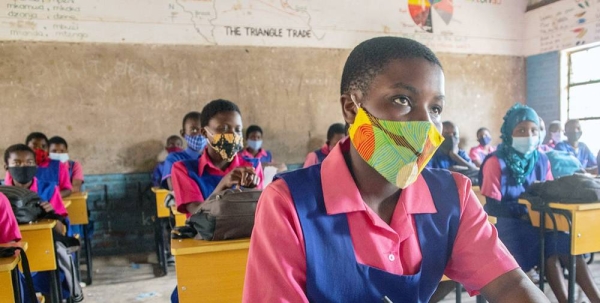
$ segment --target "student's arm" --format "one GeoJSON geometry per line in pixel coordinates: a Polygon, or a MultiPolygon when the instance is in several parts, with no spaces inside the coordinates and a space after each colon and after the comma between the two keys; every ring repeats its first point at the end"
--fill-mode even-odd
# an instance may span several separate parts
{"type": "Polygon", "coordinates": [[[72,178],[72,184],[73,192],[81,192],[81,188],[84,182],[84,176],[82,167],[80,163],[78,162],[74,162],[73,166],[71,180],[72,178]]]}
{"type": "MultiPolygon", "coordinates": [[[[42,209],[43,209],[45,213],[56,213],[54,208],[51,203],[47,202],[43,202],[39,204],[42,209]]],[[[53,229],[58,233],[64,235],[66,230],[66,228],[64,224],[59,220],[54,220],[56,221],[55,225],[53,229]]]]}
{"type": "Polygon", "coordinates": [[[306,295],[306,261],[303,234],[288,188],[283,180],[277,180],[267,187],[260,197],[257,207],[254,227],[250,245],[242,298],[243,303],[266,302],[308,302],[306,295]]]}
{"type": "Polygon", "coordinates": [[[307,156],[304,163],[303,168],[306,168],[313,165],[318,164],[318,158],[315,152],[312,152],[307,155],[307,156]]]}
{"type": "Polygon", "coordinates": [[[244,166],[238,167],[229,172],[226,176],[224,176],[211,194],[217,193],[224,190],[231,188],[235,185],[240,186],[247,188],[257,188],[262,189],[262,180],[258,180],[260,175],[262,178],[262,169],[259,164],[258,168],[256,169],[250,166],[244,166]]]}
{"type": "Polygon", "coordinates": [[[531,281],[523,272],[521,269],[515,269],[498,277],[481,289],[481,292],[489,303],[502,302],[511,303],[550,302],[546,296],[531,281]]]}
{"type": "Polygon", "coordinates": [[[451,159],[456,163],[455,165],[468,167],[469,169],[474,170],[479,170],[479,168],[473,164],[464,151],[460,150],[457,152],[453,151],[455,150],[450,150],[448,154],[451,159]]]}
{"type": "Polygon", "coordinates": [[[597,175],[598,173],[598,167],[596,158],[594,156],[589,148],[585,144],[585,150],[586,156],[588,159],[587,163],[586,172],[591,173],[589,174],[597,175]]]}
{"type": "Polygon", "coordinates": [[[204,197],[197,183],[189,177],[187,170],[183,162],[178,162],[173,165],[172,174],[172,184],[176,203],[177,211],[182,213],[193,214],[200,208],[200,204],[204,201],[204,197]]]}
{"type": "Polygon", "coordinates": [[[59,183],[60,193],[63,198],[66,197],[70,196],[72,192],[72,184],[70,178],[68,166],[68,162],[64,163],[59,164],[59,183]]]}
{"type": "Polygon", "coordinates": [[[21,234],[15,217],[10,204],[9,200],[2,194],[0,194],[0,226],[3,228],[0,228],[0,243],[7,243],[15,241],[19,241],[21,238],[21,234]]]}
{"type": "Polygon", "coordinates": [[[162,172],[161,170],[162,176],[162,182],[167,184],[167,189],[172,191],[173,190],[172,173],[173,166],[175,162],[171,159],[172,157],[167,156],[162,167],[162,172]]]}

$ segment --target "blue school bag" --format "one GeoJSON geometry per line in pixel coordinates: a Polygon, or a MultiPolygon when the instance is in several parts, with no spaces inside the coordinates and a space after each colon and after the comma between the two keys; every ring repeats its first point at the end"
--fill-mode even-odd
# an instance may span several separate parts
{"type": "Polygon", "coordinates": [[[551,165],[552,174],[554,178],[559,178],[564,176],[568,176],[578,172],[585,173],[585,172],[579,160],[574,156],[570,153],[566,151],[556,150],[552,150],[546,153],[551,165]]]}

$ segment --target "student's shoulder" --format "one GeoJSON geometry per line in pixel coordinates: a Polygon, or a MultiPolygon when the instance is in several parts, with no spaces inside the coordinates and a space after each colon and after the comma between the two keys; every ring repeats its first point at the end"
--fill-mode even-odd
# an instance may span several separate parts
{"type": "Polygon", "coordinates": [[[174,163],[179,161],[188,159],[187,155],[185,151],[177,151],[179,152],[175,152],[171,153],[166,157],[165,162],[169,162],[174,163]]]}

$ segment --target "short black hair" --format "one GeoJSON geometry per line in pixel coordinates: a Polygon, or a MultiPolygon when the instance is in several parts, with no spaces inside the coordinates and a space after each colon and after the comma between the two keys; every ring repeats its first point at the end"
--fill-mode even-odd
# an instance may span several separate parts
{"type": "Polygon", "coordinates": [[[404,37],[377,37],[364,41],[354,48],[347,59],[343,70],[341,84],[341,94],[347,93],[353,89],[357,89],[363,92],[363,94],[368,94],[368,89],[372,81],[384,68],[390,61],[398,59],[403,59],[422,58],[442,68],[442,65],[434,53],[426,46],[416,41],[404,37]]]}
{"type": "Polygon", "coordinates": [[[168,141],[173,140],[179,140],[183,142],[183,140],[180,136],[176,135],[171,135],[171,136],[167,138],[166,142],[168,143],[168,141]]]}
{"type": "Polygon", "coordinates": [[[182,121],[182,130],[186,131],[185,130],[185,123],[189,120],[193,120],[191,119],[197,120],[201,120],[201,113],[200,113],[196,111],[191,111],[193,112],[188,112],[184,117],[182,121]]]}
{"type": "Polygon", "coordinates": [[[263,135],[263,131],[261,127],[257,125],[252,125],[248,127],[246,131],[246,139],[251,133],[255,132],[259,132],[262,136],[263,135]]]}
{"type": "Polygon", "coordinates": [[[578,122],[576,123],[580,123],[580,120],[578,119],[570,119],[566,121],[565,126],[565,131],[567,127],[569,125],[578,122]]]}
{"type": "Polygon", "coordinates": [[[68,150],[68,145],[66,140],[63,138],[59,136],[54,136],[48,140],[48,144],[49,146],[53,144],[63,144],[68,150]]]}
{"type": "Polygon", "coordinates": [[[234,111],[241,115],[241,113],[237,105],[230,101],[222,99],[218,99],[212,101],[205,105],[201,113],[200,119],[201,121],[201,127],[207,126],[210,120],[216,115],[222,112],[227,112],[234,111]]]}
{"type": "Polygon", "coordinates": [[[327,132],[327,139],[328,143],[336,134],[338,134],[346,135],[346,132],[345,125],[341,123],[335,123],[330,126],[327,132]]]}
{"type": "Polygon", "coordinates": [[[8,159],[10,158],[10,154],[21,151],[25,151],[30,152],[35,158],[35,153],[31,148],[24,144],[16,144],[9,147],[5,150],[4,157],[4,161],[5,165],[8,165],[8,159]]]}
{"type": "Polygon", "coordinates": [[[32,132],[26,137],[25,144],[27,145],[31,140],[38,139],[44,139],[46,142],[47,143],[49,142],[48,137],[44,134],[40,132],[32,132]]]}
{"type": "Polygon", "coordinates": [[[486,131],[490,132],[488,128],[484,127],[482,127],[478,129],[476,133],[477,137],[481,132],[486,131]]]}

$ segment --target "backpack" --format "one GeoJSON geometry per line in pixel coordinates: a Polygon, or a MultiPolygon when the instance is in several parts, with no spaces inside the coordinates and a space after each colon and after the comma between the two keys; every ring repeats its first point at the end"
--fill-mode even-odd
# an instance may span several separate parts
{"type": "Polygon", "coordinates": [[[26,224],[40,219],[44,214],[44,210],[39,205],[42,201],[38,194],[30,190],[13,186],[0,186],[0,193],[4,194],[10,202],[12,210],[19,224],[26,224]]]}
{"type": "Polygon", "coordinates": [[[547,156],[551,164],[551,168],[554,178],[559,178],[565,176],[573,175],[575,173],[585,173],[585,171],[577,158],[568,152],[564,151],[554,150],[546,152],[546,156],[547,156]]]}
{"type": "Polygon", "coordinates": [[[185,238],[194,237],[205,240],[226,240],[250,237],[254,223],[254,217],[257,203],[262,191],[253,189],[245,189],[230,189],[211,195],[201,206],[200,210],[188,219],[185,227],[174,230],[174,238],[185,238]]]}
{"type": "Polygon", "coordinates": [[[533,183],[522,196],[533,203],[544,203],[554,202],[578,204],[579,203],[597,203],[600,199],[600,179],[587,175],[579,174],[575,174],[570,176],[565,176],[553,181],[548,181],[541,183],[533,183]]]}
{"type": "Polygon", "coordinates": [[[23,248],[17,247],[0,247],[0,258],[12,257],[17,253],[19,253],[21,259],[22,273],[19,277],[18,285],[13,285],[13,287],[20,288],[21,297],[19,302],[38,302],[30,269],[28,260],[25,252],[23,248]]]}

